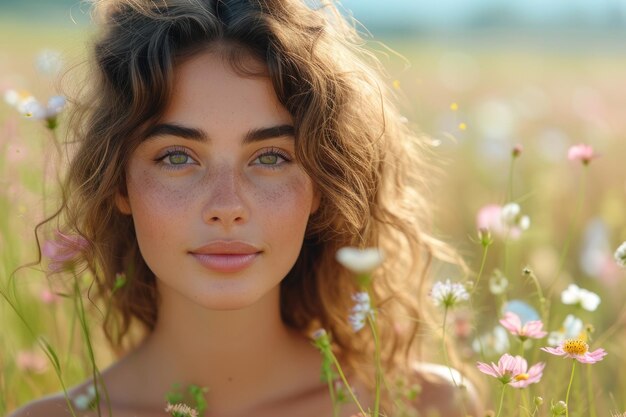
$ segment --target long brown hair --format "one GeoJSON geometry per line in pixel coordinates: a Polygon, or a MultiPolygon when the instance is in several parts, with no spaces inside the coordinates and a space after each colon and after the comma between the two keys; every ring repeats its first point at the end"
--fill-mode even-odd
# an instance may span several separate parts
{"type": "Polygon", "coordinates": [[[116,210],[115,193],[125,193],[125,171],[128,159],[149,126],[156,122],[163,113],[172,92],[172,80],[177,64],[198,52],[210,50],[220,54],[236,72],[248,76],[269,76],[278,98],[294,119],[297,158],[321,194],[321,206],[310,219],[300,257],[281,284],[281,312],[285,324],[304,333],[319,325],[329,332],[347,367],[365,373],[359,365],[371,361],[373,345],[368,332],[354,333],[347,320],[357,285],[350,273],[339,266],[334,256],[341,246],[380,247],[387,258],[372,280],[378,308],[384,359],[388,372],[402,368],[400,358],[407,359],[422,315],[420,301],[427,271],[432,258],[451,258],[451,252],[427,232],[429,213],[427,180],[432,172],[428,164],[429,144],[411,130],[395,104],[394,93],[378,62],[352,24],[342,16],[332,2],[309,6],[302,1],[272,0],[115,0],[96,2],[95,14],[100,30],[93,46],[89,84],[72,117],[74,149],[64,185],[64,202],[59,217],[66,230],[83,236],[91,244],[82,261],[92,274],[100,297],[111,300],[112,314],[106,316],[104,331],[113,346],[120,346],[134,320],[142,323],[149,332],[154,327],[158,314],[158,298],[154,276],[140,255],[131,217],[116,210]],[[128,284],[112,293],[117,273],[126,272],[128,284]],[[246,64],[249,56],[266,64],[263,74],[246,64]],[[397,331],[402,323],[410,325],[410,331],[397,331]]]}

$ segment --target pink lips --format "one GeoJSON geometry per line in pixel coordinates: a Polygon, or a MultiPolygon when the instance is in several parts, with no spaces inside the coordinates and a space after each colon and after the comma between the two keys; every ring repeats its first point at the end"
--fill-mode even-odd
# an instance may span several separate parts
{"type": "Polygon", "coordinates": [[[216,272],[238,272],[248,267],[254,262],[261,252],[261,250],[249,244],[239,241],[216,241],[209,244],[193,250],[190,253],[204,266],[216,272]]]}

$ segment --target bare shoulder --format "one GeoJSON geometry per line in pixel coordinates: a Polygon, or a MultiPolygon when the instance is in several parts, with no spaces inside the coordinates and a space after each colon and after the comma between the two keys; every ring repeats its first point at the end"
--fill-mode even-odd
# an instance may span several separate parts
{"type": "MultiPolygon", "coordinates": [[[[77,412],[77,406],[83,398],[86,405],[89,401],[89,396],[92,389],[92,382],[88,380],[72,388],[68,392],[69,401],[66,397],[65,394],[61,392],[47,396],[29,403],[16,410],[7,417],[71,417],[75,415],[71,411],[68,401],[72,402],[71,407],[77,412]]],[[[81,416],[89,414],[84,412],[81,416]]]]}
{"type": "Polygon", "coordinates": [[[64,394],[55,394],[29,403],[10,414],[9,417],[68,417],[72,415],[70,411],[66,400],[64,394]]]}
{"type": "Polygon", "coordinates": [[[416,407],[426,415],[437,415],[449,417],[464,417],[469,416],[480,417],[484,415],[483,409],[477,389],[472,382],[458,371],[445,366],[431,363],[415,362],[412,366],[417,384],[422,388],[416,400],[416,407]]]}

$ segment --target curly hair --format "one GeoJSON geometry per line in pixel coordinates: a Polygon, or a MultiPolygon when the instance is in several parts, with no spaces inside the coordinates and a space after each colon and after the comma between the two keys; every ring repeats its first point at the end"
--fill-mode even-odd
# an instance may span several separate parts
{"type": "Polygon", "coordinates": [[[135,320],[153,330],[159,313],[155,277],[140,254],[131,217],[118,212],[114,196],[126,193],[125,171],[131,154],[148,130],[163,114],[172,92],[173,75],[179,63],[199,52],[210,50],[219,54],[238,74],[250,77],[269,77],[280,102],[294,118],[296,157],[321,195],[320,208],[310,217],[302,250],[293,268],[281,283],[281,313],[284,324],[305,334],[319,326],[327,330],[346,365],[363,376],[364,381],[374,381],[361,365],[371,360],[374,343],[366,331],[355,334],[346,319],[353,302],[351,296],[359,288],[351,274],[335,261],[335,251],[344,246],[379,247],[387,257],[373,278],[373,291],[379,310],[381,339],[386,341],[382,354],[387,371],[402,370],[415,343],[419,323],[425,317],[420,301],[430,263],[435,258],[453,260],[454,253],[428,233],[429,208],[428,189],[432,172],[428,141],[411,130],[396,106],[397,98],[379,62],[350,21],[342,16],[334,4],[326,2],[313,6],[297,0],[97,0],[95,10],[100,30],[93,45],[88,86],[73,115],[73,153],[63,187],[64,201],[58,216],[67,230],[82,236],[91,244],[81,260],[94,278],[98,296],[111,302],[112,310],[103,323],[105,334],[114,347],[120,347],[135,320]],[[113,292],[117,272],[126,272],[128,284],[113,292]],[[246,64],[250,56],[265,64],[263,74],[246,64]],[[398,331],[404,323],[410,331],[398,331]]]}

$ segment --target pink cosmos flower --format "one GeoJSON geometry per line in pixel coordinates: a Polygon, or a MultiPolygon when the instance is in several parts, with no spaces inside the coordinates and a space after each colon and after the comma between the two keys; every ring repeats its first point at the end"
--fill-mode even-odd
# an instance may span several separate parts
{"type": "Polygon", "coordinates": [[[67,235],[58,230],[55,233],[55,238],[56,239],[44,242],[42,249],[42,254],[50,260],[49,269],[52,272],[58,272],[62,270],[79,256],[83,252],[89,247],[88,241],[83,237],[79,235],[67,235]]]}
{"type": "Polygon", "coordinates": [[[512,356],[506,353],[499,359],[497,366],[493,361],[491,365],[481,362],[477,362],[477,368],[482,372],[496,378],[504,384],[508,384],[516,388],[523,388],[540,381],[545,364],[543,362],[535,364],[529,370],[526,360],[520,356],[512,356]]]}
{"type": "Polygon", "coordinates": [[[540,320],[529,321],[522,325],[520,317],[516,314],[512,312],[506,312],[504,318],[500,320],[501,325],[505,328],[512,334],[518,336],[523,341],[529,338],[539,339],[546,336],[547,332],[542,330],[543,324],[540,320]]]}
{"type": "Polygon", "coordinates": [[[582,363],[592,364],[600,361],[608,354],[604,349],[599,348],[592,352],[589,352],[589,346],[585,341],[578,339],[565,339],[557,348],[547,347],[542,347],[541,350],[557,356],[561,356],[574,359],[582,363]]]}
{"type": "Polygon", "coordinates": [[[586,166],[591,160],[598,156],[594,152],[592,147],[590,145],[580,144],[579,145],[575,145],[569,148],[568,153],[568,159],[573,161],[580,160],[586,166]]]}

